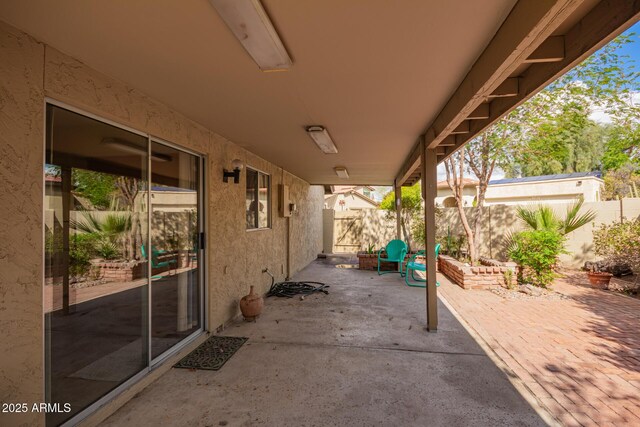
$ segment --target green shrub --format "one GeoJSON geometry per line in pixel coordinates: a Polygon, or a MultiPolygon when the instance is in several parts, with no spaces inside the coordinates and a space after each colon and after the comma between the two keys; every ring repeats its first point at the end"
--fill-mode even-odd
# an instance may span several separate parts
{"type": "Polygon", "coordinates": [[[69,274],[73,277],[81,277],[86,275],[89,271],[91,266],[90,259],[94,256],[96,240],[95,236],[88,234],[70,234],[69,249],[69,274]]]}
{"type": "Polygon", "coordinates": [[[556,276],[554,269],[559,255],[564,252],[564,238],[558,231],[544,230],[534,230],[517,233],[513,236],[513,245],[510,250],[509,256],[522,267],[519,276],[519,281],[524,284],[530,284],[541,287],[546,287],[551,284],[556,276]]]}
{"type": "Polygon", "coordinates": [[[604,257],[608,261],[621,264],[628,264],[635,274],[640,274],[640,218],[634,221],[627,221],[608,225],[603,224],[593,232],[595,250],[596,254],[604,257]]]}
{"type": "Polygon", "coordinates": [[[116,242],[106,237],[102,236],[98,240],[95,247],[97,255],[106,260],[112,260],[116,259],[121,258],[121,252],[116,242]]]}

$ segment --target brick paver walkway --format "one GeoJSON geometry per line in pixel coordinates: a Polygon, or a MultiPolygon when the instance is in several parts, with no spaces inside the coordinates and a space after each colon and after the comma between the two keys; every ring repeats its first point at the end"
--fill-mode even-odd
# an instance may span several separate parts
{"type": "Polygon", "coordinates": [[[464,290],[442,277],[439,293],[482,338],[534,395],[542,407],[563,424],[568,426],[615,425],[627,425],[640,426],[640,301],[603,291],[594,290],[584,286],[576,286],[559,279],[554,286],[555,290],[570,298],[559,300],[540,299],[530,300],[505,299],[489,291],[464,290]]]}

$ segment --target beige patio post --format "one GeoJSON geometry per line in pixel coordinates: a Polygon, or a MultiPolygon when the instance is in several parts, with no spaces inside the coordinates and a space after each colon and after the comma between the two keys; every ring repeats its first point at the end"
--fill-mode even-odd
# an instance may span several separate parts
{"type": "Polygon", "coordinates": [[[402,229],[401,208],[401,185],[398,185],[397,180],[394,180],[395,203],[396,215],[396,238],[402,241],[402,229]]]}
{"type": "Polygon", "coordinates": [[[438,320],[437,309],[436,265],[436,260],[434,254],[436,242],[435,241],[435,213],[434,202],[437,195],[437,156],[436,149],[428,149],[423,145],[421,152],[422,161],[421,162],[422,192],[425,203],[424,213],[425,229],[425,254],[427,271],[426,276],[427,281],[426,294],[427,320],[427,330],[434,333],[437,329],[438,320]]]}

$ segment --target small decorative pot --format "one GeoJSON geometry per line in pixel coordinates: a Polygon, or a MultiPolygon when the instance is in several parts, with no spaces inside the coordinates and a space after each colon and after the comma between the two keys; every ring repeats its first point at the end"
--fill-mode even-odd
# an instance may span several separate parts
{"type": "Polygon", "coordinates": [[[608,289],[608,287],[610,280],[613,275],[607,272],[588,272],[588,276],[590,284],[593,288],[602,289],[608,289]]]}
{"type": "Polygon", "coordinates": [[[245,321],[255,321],[257,317],[261,314],[264,305],[264,301],[263,297],[255,293],[254,292],[254,286],[250,286],[250,290],[249,294],[243,297],[240,301],[239,305],[245,321]]]}

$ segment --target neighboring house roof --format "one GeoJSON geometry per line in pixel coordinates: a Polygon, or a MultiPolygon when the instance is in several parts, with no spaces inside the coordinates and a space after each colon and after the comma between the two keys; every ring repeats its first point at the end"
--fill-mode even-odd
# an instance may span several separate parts
{"type": "Polygon", "coordinates": [[[359,197],[364,200],[372,204],[376,207],[380,204],[376,202],[376,201],[356,191],[351,191],[351,195],[352,194],[359,197]]]}
{"type": "Polygon", "coordinates": [[[45,182],[62,182],[62,177],[53,175],[45,175],[45,182]]]}
{"type": "Polygon", "coordinates": [[[601,179],[602,177],[602,173],[598,171],[594,172],[588,172],[565,174],[548,175],[542,176],[537,176],[517,178],[510,178],[490,181],[488,185],[496,185],[517,183],[549,181],[556,180],[571,179],[593,177],[601,179]]]}
{"type": "MultiPolygon", "coordinates": [[[[351,189],[330,195],[325,195],[325,203],[332,205],[336,202],[337,197],[342,194],[343,195],[351,195],[356,196],[372,205],[374,207],[378,207],[379,203],[374,200],[355,190],[355,189],[363,186],[358,186],[356,187],[351,187],[351,189]]],[[[368,188],[373,188],[368,186],[364,186],[368,188]]]]}
{"type": "Polygon", "coordinates": [[[333,187],[332,185],[332,190],[333,194],[338,194],[347,193],[353,191],[354,191],[359,188],[365,188],[370,190],[371,191],[375,191],[375,188],[371,186],[366,185],[362,186],[352,186],[338,185],[334,185],[333,187]]]}
{"type": "MultiPolygon", "coordinates": [[[[463,182],[465,186],[477,186],[479,183],[479,181],[467,178],[463,178],[463,182]]],[[[437,187],[438,189],[449,188],[449,183],[445,180],[441,181],[437,181],[437,187]]]]}

